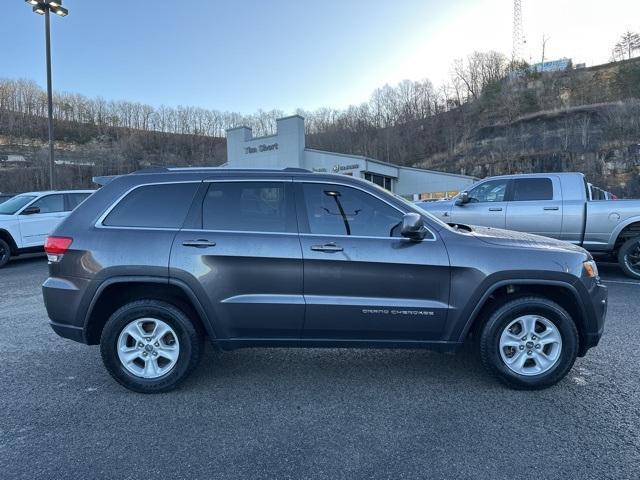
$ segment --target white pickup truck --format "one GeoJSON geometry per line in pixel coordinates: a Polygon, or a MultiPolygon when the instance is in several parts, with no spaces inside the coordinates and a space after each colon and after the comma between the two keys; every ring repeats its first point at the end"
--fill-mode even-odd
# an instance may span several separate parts
{"type": "Polygon", "coordinates": [[[448,223],[459,224],[471,224],[532,233],[564,240],[581,246],[596,255],[615,255],[621,267],[628,276],[640,279],[640,200],[596,200],[592,198],[592,189],[582,173],[548,173],[499,176],[485,178],[451,200],[431,202],[416,202],[420,207],[448,223]]]}
{"type": "Polygon", "coordinates": [[[93,190],[73,190],[65,191],[32,192],[20,194],[0,204],[0,268],[6,265],[12,255],[41,251],[46,238],[69,213],[93,192],[93,190]]]}

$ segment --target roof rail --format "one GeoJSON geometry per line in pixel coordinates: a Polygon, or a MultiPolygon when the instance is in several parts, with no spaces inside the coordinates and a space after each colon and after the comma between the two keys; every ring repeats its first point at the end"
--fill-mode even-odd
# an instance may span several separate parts
{"type": "Polygon", "coordinates": [[[145,168],[132,172],[134,174],[150,174],[157,173],[199,171],[206,170],[249,171],[280,171],[291,172],[312,173],[312,171],[304,168],[296,167],[286,167],[281,169],[269,168],[240,168],[218,167],[199,166],[185,167],[168,167],[154,166],[145,168]]]}

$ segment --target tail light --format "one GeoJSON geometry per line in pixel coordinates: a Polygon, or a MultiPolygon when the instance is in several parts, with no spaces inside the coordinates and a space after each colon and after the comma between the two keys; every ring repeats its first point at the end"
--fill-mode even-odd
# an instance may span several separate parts
{"type": "Polygon", "coordinates": [[[49,236],[45,242],[44,249],[50,262],[59,262],[64,254],[69,248],[73,241],[73,239],[69,237],[63,237],[49,236]]]}

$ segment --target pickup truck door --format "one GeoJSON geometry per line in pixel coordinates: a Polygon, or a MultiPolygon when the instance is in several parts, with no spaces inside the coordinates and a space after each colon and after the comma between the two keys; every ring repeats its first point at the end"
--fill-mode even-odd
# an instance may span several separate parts
{"type": "Polygon", "coordinates": [[[45,239],[69,213],[65,211],[65,205],[64,194],[51,194],[40,198],[26,207],[19,215],[19,219],[22,242],[22,247],[31,247],[44,245],[45,239]],[[40,209],[36,213],[24,214],[34,208],[40,209]]]}
{"type": "Polygon", "coordinates": [[[506,199],[506,195],[510,180],[508,179],[491,179],[477,185],[469,191],[469,202],[461,205],[454,205],[451,209],[451,219],[447,222],[454,223],[476,225],[499,228],[505,228],[507,204],[506,199]]]}
{"type": "Polygon", "coordinates": [[[543,176],[539,177],[530,177],[513,179],[507,207],[506,222],[506,229],[536,234],[560,239],[562,235],[563,205],[560,179],[556,176],[543,176]]]}
{"type": "Polygon", "coordinates": [[[399,232],[404,212],[372,193],[350,186],[338,184],[305,182],[297,184],[298,211],[304,270],[305,320],[302,337],[308,339],[396,340],[438,340],[442,335],[448,312],[450,277],[449,259],[443,243],[435,232],[429,232],[424,241],[414,241],[401,237],[399,232]]]}

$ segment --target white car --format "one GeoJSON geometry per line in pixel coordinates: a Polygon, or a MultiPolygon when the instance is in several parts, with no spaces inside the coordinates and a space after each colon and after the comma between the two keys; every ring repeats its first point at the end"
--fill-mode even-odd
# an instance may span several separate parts
{"type": "Polygon", "coordinates": [[[0,204],[0,268],[6,265],[12,255],[33,252],[42,250],[46,238],[71,211],[95,191],[91,190],[71,190],[66,191],[29,192],[18,195],[0,204]]]}

